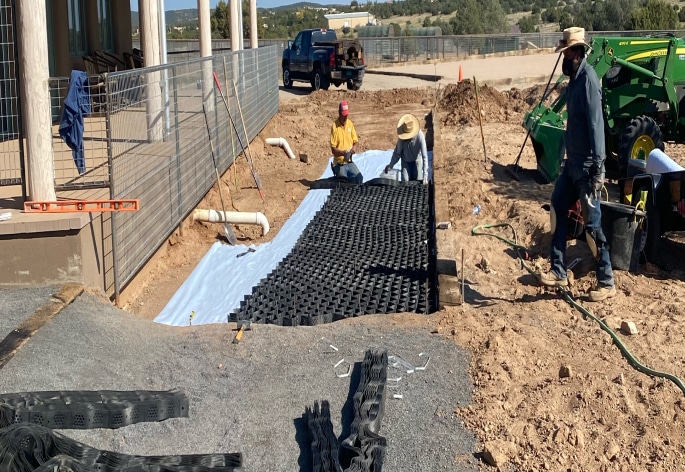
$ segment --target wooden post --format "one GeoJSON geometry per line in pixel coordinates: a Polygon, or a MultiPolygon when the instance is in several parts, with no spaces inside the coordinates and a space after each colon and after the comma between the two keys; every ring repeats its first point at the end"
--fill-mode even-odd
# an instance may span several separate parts
{"type": "Polygon", "coordinates": [[[34,201],[56,201],[54,183],[54,164],[52,146],[52,126],[50,93],[48,80],[49,76],[46,9],[45,0],[24,0],[17,3],[17,37],[19,41],[20,52],[19,57],[21,82],[25,99],[23,109],[23,128],[26,138],[28,199],[34,201]]]}
{"type": "MultiPolygon", "coordinates": [[[[200,39],[200,57],[212,57],[211,31],[210,6],[209,0],[198,0],[198,23],[200,39]]],[[[212,60],[207,60],[202,63],[202,92],[203,102],[208,112],[213,111],[215,106],[215,102],[213,98],[214,88],[212,69],[212,60]]]]}
{"type": "Polygon", "coordinates": [[[475,95],[476,99],[478,115],[479,122],[483,148],[484,156],[484,162],[488,162],[486,151],[486,148],[482,123],[482,117],[478,91],[478,85],[475,75],[474,77],[475,95]]]}
{"type": "MultiPolygon", "coordinates": [[[[158,0],[139,0],[141,40],[145,67],[156,66],[160,64],[160,36],[158,4],[158,0]]],[[[146,95],[146,113],[148,141],[161,141],[163,137],[163,114],[161,86],[161,76],[160,71],[145,73],[146,95]]]]}
{"type": "Polygon", "coordinates": [[[253,49],[257,49],[258,47],[257,7],[257,0],[250,0],[250,47],[253,49]]]}

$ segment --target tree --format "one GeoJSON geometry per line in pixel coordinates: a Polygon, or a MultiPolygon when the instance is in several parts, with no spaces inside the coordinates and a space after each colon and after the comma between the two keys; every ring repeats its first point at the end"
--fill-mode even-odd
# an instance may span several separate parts
{"type": "Polygon", "coordinates": [[[522,33],[528,33],[535,32],[536,23],[535,21],[536,15],[530,15],[521,18],[518,22],[519,27],[522,33]]]}
{"type": "Polygon", "coordinates": [[[678,22],[678,14],[670,5],[663,1],[659,0],[648,0],[645,6],[635,11],[631,18],[631,25],[633,29],[652,30],[668,30],[675,29],[678,22]]]}
{"type": "Polygon", "coordinates": [[[357,0],[352,0],[350,4],[351,7],[354,8],[358,7],[358,5],[359,5],[357,0]]]}
{"type": "Polygon", "coordinates": [[[212,32],[216,32],[222,39],[230,39],[230,30],[229,11],[227,3],[223,0],[220,0],[210,17],[212,32]]]}

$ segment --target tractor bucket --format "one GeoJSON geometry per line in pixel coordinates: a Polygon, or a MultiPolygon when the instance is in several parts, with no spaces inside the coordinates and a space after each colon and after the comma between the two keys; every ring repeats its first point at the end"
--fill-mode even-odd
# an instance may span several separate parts
{"type": "Polygon", "coordinates": [[[537,170],[546,182],[551,182],[555,181],[559,173],[565,150],[564,139],[564,123],[561,115],[554,110],[554,107],[546,107],[541,104],[529,112],[524,115],[523,126],[529,131],[535,154],[537,163],[537,170]]]}

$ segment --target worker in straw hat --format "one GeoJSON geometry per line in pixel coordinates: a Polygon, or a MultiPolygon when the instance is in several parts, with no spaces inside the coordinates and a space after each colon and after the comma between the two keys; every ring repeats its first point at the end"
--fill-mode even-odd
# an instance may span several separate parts
{"type": "Polygon", "coordinates": [[[587,241],[596,261],[597,288],[589,292],[589,301],[601,301],[614,296],[616,292],[607,241],[601,226],[601,210],[599,193],[603,187],[605,174],[604,162],[606,158],[601,86],[597,74],[584,57],[589,46],[585,40],[584,28],[572,27],[564,30],[556,52],[563,54],[562,72],[570,78],[567,90],[567,126],[565,136],[566,157],[552,193],[550,213],[553,237],[551,251],[551,272],[541,274],[541,284],[552,287],[564,287],[568,285],[565,257],[568,227],[567,211],[580,200],[587,241]]]}
{"type": "Polygon", "coordinates": [[[412,114],[403,114],[399,120],[397,127],[398,138],[390,163],[385,168],[386,175],[400,159],[401,161],[402,181],[417,180],[422,181],[426,185],[428,181],[428,157],[425,137],[420,128],[419,120],[412,114]]]}

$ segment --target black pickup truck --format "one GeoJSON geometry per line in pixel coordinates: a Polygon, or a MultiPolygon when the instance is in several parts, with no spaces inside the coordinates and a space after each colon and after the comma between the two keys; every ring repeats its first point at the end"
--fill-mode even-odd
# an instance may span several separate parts
{"type": "Polygon", "coordinates": [[[363,49],[360,42],[355,39],[338,39],[335,31],[323,29],[310,29],[299,32],[294,41],[288,41],[288,47],[283,53],[282,59],[283,83],[285,88],[291,88],[294,81],[309,82],[315,91],[321,89],[327,90],[332,84],[338,87],[345,82],[349,90],[357,90],[361,87],[366,66],[364,62],[363,49]]]}

